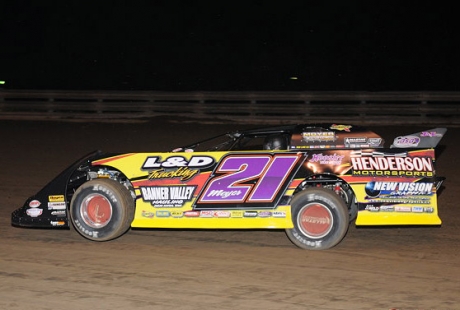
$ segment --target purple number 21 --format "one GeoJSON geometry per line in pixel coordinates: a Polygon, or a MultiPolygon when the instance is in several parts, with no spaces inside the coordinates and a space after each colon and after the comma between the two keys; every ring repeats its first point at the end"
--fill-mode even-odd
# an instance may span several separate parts
{"type": "Polygon", "coordinates": [[[215,173],[220,175],[210,180],[207,186],[204,190],[199,201],[201,203],[243,203],[272,202],[297,162],[300,158],[300,156],[293,154],[274,155],[262,154],[260,155],[235,155],[226,157],[216,169],[215,173]]]}

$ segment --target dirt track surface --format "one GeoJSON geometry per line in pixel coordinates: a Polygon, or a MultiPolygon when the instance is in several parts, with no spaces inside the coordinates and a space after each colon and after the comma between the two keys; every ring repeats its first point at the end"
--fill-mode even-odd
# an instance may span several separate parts
{"type": "MultiPolygon", "coordinates": [[[[10,225],[10,214],[62,170],[78,158],[96,149],[125,152],[162,151],[215,134],[243,127],[229,124],[202,124],[157,120],[147,123],[136,124],[40,122],[0,122],[1,161],[2,167],[0,189],[0,309],[280,309],[460,309],[460,268],[458,259],[460,242],[460,213],[457,203],[460,199],[457,181],[460,170],[457,160],[459,128],[450,128],[442,141],[437,164],[438,175],[447,176],[445,187],[439,198],[440,213],[443,223],[442,227],[376,228],[358,229],[352,225],[342,243],[328,251],[305,251],[292,245],[283,231],[196,231],[132,230],[117,240],[101,243],[87,241],[73,230],[51,230],[15,228],[10,225]]],[[[369,127],[387,138],[419,131],[430,127],[369,127]]]]}

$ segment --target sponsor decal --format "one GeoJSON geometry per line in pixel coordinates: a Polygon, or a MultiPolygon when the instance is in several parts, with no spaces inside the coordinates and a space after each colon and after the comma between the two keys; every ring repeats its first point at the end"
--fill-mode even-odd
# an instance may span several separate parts
{"type": "Polygon", "coordinates": [[[340,125],[334,124],[332,125],[331,125],[330,129],[342,131],[350,132],[350,129],[353,127],[350,125],[340,125]]]}
{"type": "Polygon", "coordinates": [[[184,216],[184,212],[180,211],[176,211],[174,210],[172,211],[171,212],[171,216],[174,218],[180,218],[184,216]]]}
{"type": "Polygon", "coordinates": [[[211,190],[207,195],[208,198],[212,198],[213,197],[226,199],[230,197],[236,197],[241,196],[242,192],[241,190],[231,190],[227,191],[223,190],[211,190]]]}
{"type": "Polygon", "coordinates": [[[65,225],[65,222],[63,221],[50,221],[50,224],[53,226],[61,226],[65,225]]]}
{"type": "Polygon", "coordinates": [[[429,213],[433,213],[434,212],[434,208],[432,207],[424,207],[424,212],[429,213]]]}
{"type": "Polygon", "coordinates": [[[151,156],[153,157],[148,157],[142,166],[142,169],[145,170],[163,168],[176,168],[180,167],[199,168],[205,168],[210,166],[214,163],[214,159],[209,156],[191,156],[190,160],[186,160],[184,156],[171,156],[162,161],[161,160],[160,156],[151,156]]]}
{"type": "Polygon", "coordinates": [[[433,183],[427,182],[416,183],[406,182],[386,182],[372,181],[365,185],[366,199],[368,203],[380,203],[403,204],[430,204],[431,202],[433,183]]]}
{"type": "Polygon", "coordinates": [[[321,153],[319,154],[313,154],[311,160],[310,158],[309,162],[324,164],[329,165],[341,165],[344,157],[344,155],[338,155],[334,153],[333,155],[324,155],[321,153]]]}
{"type": "Polygon", "coordinates": [[[372,199],[365,197],[368,199],[367,202],[372,203],[381,203],[402,204],[429,204],[431,203],[430,198],[426,197],[419,197],[415,198],[411,197],[387,197],[372,199]]]}
{"type": "Polygon", "coordinates": [[[256,211],[244,211],[243,216],[244,217],[256,217],[258,216],[258,212],[256,211]]]}
{"type": "Polygon", "coordinates": [[[366,144],[367,142],[367,138],[365,137],[346,137],[344,140],[344,142],[346,146],[355,145],[359,145],[366,144]]]}
{"type": "Polygon", "coordinates": [[[427,132],[429,131],[423,131],[425,132],[421,132],[420,136],[423,137],[440,137],[444,136],[442,134],[435,131],[427,132]]]}
{"type": "Polygon", "coordinates": [[[214,213],[214,217],[223,218],[229,218],[231,216],[231,212],[229,211],[215,211],[214,213]]]}
{"type": "Polygon", "coordinates": [[[380,146],[381,142],[382,144],[382,140],[381,138],[377,138],[357,137],[355,138],[351,137],[347,137],[344,139],[345,147],[353,148],[364,147],[375,147],[380,146]]]}
{"type": "Polygon", "coordinates": [[[330,132],[324,131],[326,132],[304,132],[300,135],[302,135],[302,139],[303,141],[308,143],[321,142],[333,142],[337,139],[334,132],[330,132]]]}
{"type": "Polygon", "coordinates": [[[185,211],[184,214],[185,217],[199,217],[200,215],[200,211],[185,211]]]}
{"type": "Polygon", "coordinates": [[[381,206],[380,207],[380,211],[383,212],[391,212],[395,211],[395,210],[394,206],[390,205],[383,205],[381,206]]]}
{"type": "Polygon", "coordinates": [[[66,212],[65,210],[61,210],[59,211],[53,211],[52,210],[51,215],[59,217],[63,217],[66,216],[66,212]]]}
{"type": "Polygon", "coordinates": [[[64,202],[48,202],[48,210],[66,210],[66,203],[64,202]]]}
{"type": "Polygon", "coordinates": [[[163,161],[160,156],[151,156],[146,159],[141,168],[143,170],[150,170],[148,178],[151,180],[155,179],[178,178],[182,181],[189,180],[199,173],[199,169],[206,168],[214,164],[214,159],[209,156],[193,156],[188,160],[182,156],[172,156],[168,157],[163,161]]]}
{"type": "Polygon", "coordinates": [[[259,211],[258,216],[258,217],[263,218],[267,218],[272,216],[272,212],[268,211],[259,211]]]}
{"type": "Polygon", "coordinates": [[[329,217],[311,216],[305,215],[307,216],[302,216],[301,222],[303,223],[312,224],[326,225],[330,225],[330,219],[329,217]]]}
{"type": "Polygon", "coordinates": [[[51,202],[64,202],[65,200],[64,195],[51,195],[49,196],[48,197],[48,201],[51,202]]]}
{"type": "Polygon", "coordinates": [[[434,168],[432,158],[428,157],[419,157],[415,156],[411,157],[404,153],[400,154],[384,154],[379,152],[375,152],[367,154],[360,151],[356,152],[353,152],[350,158],[353,171],[353,175],[368,176],[391,176],[414,177],[430,177],[434,175],[434,168]]]}
{"type": "Polygon", "coordinates": [[[170,217],[170,212],[165,210],[158,210],[160,211],[156,211],[155,215],[158,217],[170,217]]]}
{"type": "Polygon", "coordinates": [[[418,146],[421,140],[419,137],[409,135],[411,136],[402,136],[395,138],[393,143],[395,147],[402,148],[408,147],[406,148],[414,147],[418,146]]]}
{"type": "Polygon", "coordinates": [[[243,211],[231,211],[231,217],[234,218],[242,218],[243,216],[243,211]]]}
{"type": "Polygon", "coordinates": [[[416,206],[412,207],[412,212],[416,213],[420,213],[424,212],[424,207],[419,206],[416,206]]]}
{"type": "Polygon", "coordinates": [[[346,146],[342,145],[299,145],[291,147],[293,149],[328,149],[343,148],[346,146]]]}
{"type": "Polygon", "coordinates": [[[412,208],[409,206],[395,206],[395,211],[398,212],[412,212],[412,208]]]}
{"type": "Polygon", "coordinates": [[[142,210],[142,217],[149,218],[154,218],[155,215],[154,212],[153,212],[142,210]]]}
{"type": "Polygon", "coordinates": [[[381,142],[382,144],[382,139],[380,138],[369,138],[368,141],[369,146],[371,147],[375,147],[380,146],[381,142]]]}
{"type": "Polygon", "coordinates": [[[372,212],[376,212],[380,211],[380,206],[370,205],[366,205],[365,210],[372,212]]]}
{"type": "Polygon", "coordinates": [[[29,202],[29,207],[32,208],[37,208],[41,205],[40,201],[36,200],[33,200],[29,202]]]}
{"type": "Polygon", "coordinates": [[[274,218],[286,218],[286,212],[284,211],[273,211],[272,215],[273,215],[274,218]]]}
{"type": "Polygon", "coordinates": [[[174,178],[178,178],[182,181],[186,181],[191,179],[199,173],[199,170],[193,170],[187,167],[180,167],[182,168],[178,168],[170,170],[161,169],[150,171],[148,177],[149,180],[164,179],[174,178]]]}
{"type": "Polygon", "coordinates": [[[310,238],[314,239],[321,238],[327,235],[331,230],[333,226],[332,214],[323,206],[318,204],[314,204],[304,209],[299,213],[298,217],[297,224],[304,234],[310,238]]]}
{"type": "Polygon", "coordinates": [[[214,217],[214,213],[215,211],[208,210],[204,210],[200,212],[200,217],[205,218],[210,218],[214,217]]]}
{"type": "Polygon", "coordinates": [[[367,183],[365,187],[365,191],[368,196],[367,198],[401,196],[432,195],[433,183],[427,182],[385,182],[373,181],[367,183]]]}
{"type": "Polygon", "coordinates": [[[185,203],[193,198],[193,194],[197,186],[182,186],[160,186],[140,187],[142,197],[144,201],[148,201],[155,207],[182,207],[185,203]]]}
{"type": "Polygon", "coordinates": [[[43,211],[43,209],[34,207],[35,208],[31,208],[26,210],[26,214],[31,217],[37,217],[41,215],[42,215],[43,211]]]}

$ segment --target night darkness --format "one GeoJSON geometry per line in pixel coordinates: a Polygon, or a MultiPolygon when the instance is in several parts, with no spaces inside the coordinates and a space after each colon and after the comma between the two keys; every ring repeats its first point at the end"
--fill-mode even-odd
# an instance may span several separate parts
{"type": "Polygon", "coordinates": [[[264,1],[93,1],[3,1],[0,5],[0,79],[7,82],[1,87],[9,89],[50,89],[201,91],[315,91],[320,90],[341,91],[460,91],[459,30],[455,2],[447,2],[443,6],[439,2],[365,1],[280,1],[275,3],[264,1]]]}

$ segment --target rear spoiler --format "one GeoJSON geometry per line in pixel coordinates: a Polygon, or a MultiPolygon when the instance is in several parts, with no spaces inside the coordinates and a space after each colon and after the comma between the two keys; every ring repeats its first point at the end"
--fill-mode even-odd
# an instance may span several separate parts
{"type": "Polygon", "coordinates": [[[394,148],[432,148],[436,147],[439,142],[445,134],[447,130],[446,128],[435,128],[431,129],[404,136],[399,136],[394,139],[393,144],[389,147],[394,148]]]}

